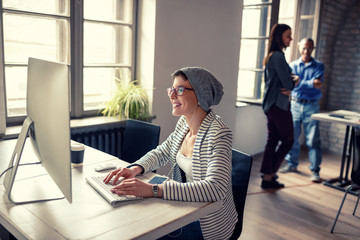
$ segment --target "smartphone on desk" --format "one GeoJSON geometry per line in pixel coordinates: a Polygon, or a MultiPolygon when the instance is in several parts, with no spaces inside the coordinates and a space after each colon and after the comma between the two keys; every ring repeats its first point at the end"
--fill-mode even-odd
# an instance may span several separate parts
{"type": "Polygon", "coordinates": [[[153,184],[161,184],[167,180],[168,180],[168,177],[164,176],[155,176],[151,178],[148,182],[148,183],[153,184]]]}

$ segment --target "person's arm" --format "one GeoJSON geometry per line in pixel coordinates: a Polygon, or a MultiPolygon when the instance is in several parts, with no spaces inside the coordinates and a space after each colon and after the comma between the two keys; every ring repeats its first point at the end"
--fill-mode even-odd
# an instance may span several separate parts
{"type": "MultiPolygon", "coordinates": [[[[126,179],[116,186],[114,186],[111,190],[112,192],[117,194],[120,195],[133,195],[139,197],[144,197],[148,198],[155,197],[153,191],[153,184],[146,182],[136,178],[129,178],[131,179],[126,179]]],[[[163,194],[163,184],[158,184],[158,187],[157,198],[162,198],[163,194]]]]}
{"type": "Polygon", "coordinates": [[[171,150],[176,141],[174,140],[179,132],[184,131],[184,126],[186,123],[185,117],[181,116],[175,128],[175,131],[169,135],[169,137],[160,145],[155,149],[149,152],[133,164],[138,164],[144,168],[144,173],[145,173],[158,169],[162,166],[166,165],[169,161],[171,157],[170,154],[171,154],[171,150]]]}
{"type": "Polygon", "coordinates": [[[126,179],[135,178],[136,175],[144,174],[157,169],[161,166],[165,165],[169,159],[169,149],[172,144],[173,132],[164,142],[155,149],[150,151],[138,160],[132,164],[131,164],[125,168],[120,168],[113,171],[108,174],[104,180],[104,181],[107,184],[113,179],[115,183],[120,177],[124,177],[126,179]]]}
{"type": "MultiPolygon", "coordinates": [[[[166,181],[161,188],[163,199],[167,200],[190,201],[194,202],[213,201],[219,201],[225,198],[231,179],[231,162],[232,140],[232,134],[230,129],[226,128],[223,128],[218,130],[212,137],[214,138],[210,140],[212,144],[211,156],[204,156],[199,160],[207,163],[206,177],[203,179],[198,181],[182,183],[174,181],[166,181]]],[[[201,157],[204,153],[199,153],[201,157]]]]}
{"type": "Polygon", "coordinates": [[[313,86],[315,88],[320,89],[322,86],[323,82],[319,79],[314,79],[313,86]]]}
{"type": "Polygon", "coordinates": [[[302,90],[314,88],[320,89],[322,86],[324,79],[323,80],[324,70],[324,66],[322,63],[318,63],[315,68],[311,77],[313,78],[309,79],[302,79],[297,87],[297,89],[302,90]]]}

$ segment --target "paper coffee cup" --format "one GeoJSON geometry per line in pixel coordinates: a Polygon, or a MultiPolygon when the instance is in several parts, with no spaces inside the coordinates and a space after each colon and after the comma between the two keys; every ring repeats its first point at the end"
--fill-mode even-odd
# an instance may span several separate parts
{"type": "Polygon", "coordinates": [[[79,164],[83,163],[84,157],[84,152],[85,148],[84,144],[71,142],[71,162],[75,164],[79,164]]]}

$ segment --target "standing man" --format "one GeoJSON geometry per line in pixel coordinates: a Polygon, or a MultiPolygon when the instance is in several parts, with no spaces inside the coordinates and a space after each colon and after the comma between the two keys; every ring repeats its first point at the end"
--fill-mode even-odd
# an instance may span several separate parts
{"type": "Polygon", "coordinates": [[[305,38],[300,41],[299,46],[300,58],[290,63],[291,71],[300,78],[300,82],[292,91],[291,111],[293,119],[294,131],[294,143],[292,148],[285,158],[287,162],[280,170],[281,173],[293,172],[297,172],[297,168],[300,151],[300,146],[299,139],[301,132],[301,125],[303,126],[306,143],[308,150],[308,156],[310,163],[309,169],[312,171],[311,180],[318,183],[322,181],[319,174],[322,157],[320,136],[319,127],[319,121],[311,119],[311,115],[319,112],[319,100],[322,96],[321,87],[323,82],[324,68],[324,64],[311,57],[312,52],[314,48],[314,41],[310,38],[305,38]]]}

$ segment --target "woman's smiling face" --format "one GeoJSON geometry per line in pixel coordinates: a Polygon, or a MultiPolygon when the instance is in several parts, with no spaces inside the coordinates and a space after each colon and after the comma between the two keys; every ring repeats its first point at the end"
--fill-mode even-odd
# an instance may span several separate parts
{"type": "Polygon", "coordinates": [[[285,47],[289,47],[290,46],[290,42],[292,41],[291,33],[292,35],[291,29],[289,29],[285,31],[282,35],[282,40],[285,46],[285,47]]]}
{"type": "Polygon", "coordinates": [[[193,88],[192,87],[189,81],[185,79],[180,75],[181,76],[176,76],[174,79],[172,88],[174,88],[182,86],[190,89],[184,89],[184,91],[182,95],[181,96],[177,96],[175,92],[176,91],[172,91],[169,96],[172,106],[172,114],[175,116],[181,116],[183,115],[191,117],[196,107],[198,102],[195,94],[194,90],[188,90],[193,88]]]}

